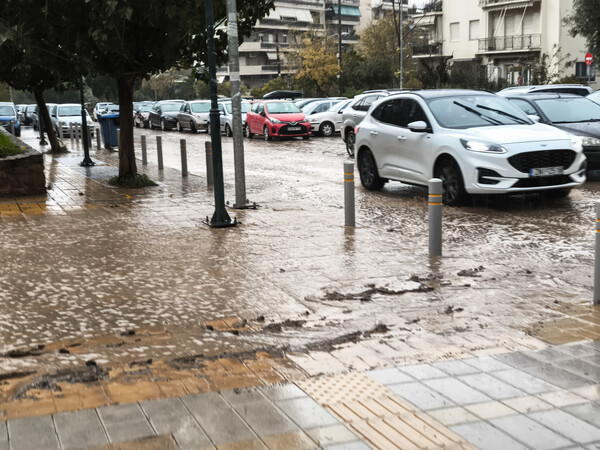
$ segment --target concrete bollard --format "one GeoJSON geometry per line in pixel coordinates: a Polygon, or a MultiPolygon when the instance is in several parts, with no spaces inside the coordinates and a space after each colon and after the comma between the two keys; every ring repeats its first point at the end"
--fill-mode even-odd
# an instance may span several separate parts
{"type": "Polygon", "coordinates": [[[429,252],[430,256],[442,256],[442,211],[443,205],[442,201],[443,191],[443,181],[437,178],[429,179],[429,252]]]}
{"type": "Polygon", "coordinates": [[[161,135],[156,137],[157,149],[158,169],[163,171],[163,160],[162,143],[162,139],[161,135]]]}
{"type": "Polygon", "coordinates": [[[596,203],[596,227],[595,250],[595,257],[594,278],[594,282],[593,305],[600,305],[600,203],[596,203]]]}
{"type": "Polygon", "coordinates": [[[100,132],[100,128],[96,128],[96,138],[97,150],[100,150],[101,146],[101,139],[100,132]]]}
{"type": "Polygon", "coordinates": [[[212,155],[212,142],[210,141],[205,141],[206,164],[207,182],[209,184],[213,184],[214,182],[213,170],[212,155]]]}
{"type": "Polygon", "coordinates": [[[345,226],[355,227],[355,192],[354,169],[354,163],[350,162],[344,162],[344,181],[345,189],[344,187],[345,219],[345,226]]]}
{"type": "Polygon", "coordinates": [[[141,135],[141,147],[142,159],[142,163],[143,165],[147,165],[147,154],[146,141],[146,137],[145,135],[141,135]]]}
{"type": "Polygon", "coordinates": [[[188,175],[187,159],[186,140],[181,138],[180,143],[181,158],[182,170],[182,177],[187,177],[188,175]]]}
{"type": "Polygon", "coordinates": [[[60,139],[62,140],[64,137],[63,122],[61,121],[62,122],[58,122],[58,134],[60,139]]]}

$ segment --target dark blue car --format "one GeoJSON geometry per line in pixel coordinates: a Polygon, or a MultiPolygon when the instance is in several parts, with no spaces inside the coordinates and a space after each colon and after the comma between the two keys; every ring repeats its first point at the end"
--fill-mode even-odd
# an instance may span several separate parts
{"type": "Polygon", "coordinates": [[[21,133],[20,126],[16,109],[13,103],[5,102],[0,102],[0,125],[11,132],[13,132],[15,136],[19,137],[21,133]]]}

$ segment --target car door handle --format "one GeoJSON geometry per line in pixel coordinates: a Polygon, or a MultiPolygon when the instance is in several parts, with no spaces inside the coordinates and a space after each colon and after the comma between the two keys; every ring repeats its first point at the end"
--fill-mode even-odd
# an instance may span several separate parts
{"type": "Polygon", "coordinates": [[[397,136],[397,139],[401,141],[405,141],[406,140],[406,136],[397,136]]]}
{"type": "Polygon", "coordinates": [[[374,131],[370,131],[370,134],[373,136],[377,136],[378,134],[378,132],[374,131]]]}

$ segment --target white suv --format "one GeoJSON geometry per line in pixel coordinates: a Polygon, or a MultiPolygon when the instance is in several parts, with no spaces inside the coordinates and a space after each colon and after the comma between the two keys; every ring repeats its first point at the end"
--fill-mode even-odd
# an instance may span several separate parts
{"type": "Polygon", "coordinates": [[[547,191],[556,196],[566,196],[571,189],[585,182],[586,160],[582,152],[581,140],[555,128],[534,122],[505,99],[492,93],[464,90],[423,90],[389,96],[376,102],[356,130],[357,165],[362,185],[369,190],[380,190],[388,180],[397,180],[410,184],[426,186],[429,179],[436,177],[442,179],[444,188],[443,200],[446,205],[458,205],[464,202],[470,194],[500,194],[547,191]]]}

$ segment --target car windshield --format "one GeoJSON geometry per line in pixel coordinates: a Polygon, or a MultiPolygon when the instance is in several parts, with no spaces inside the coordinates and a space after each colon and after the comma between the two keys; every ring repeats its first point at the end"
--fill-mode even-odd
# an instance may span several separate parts
{"type": "Polygon", "coordinates": [[[153,105],[151,104],[143,104],[138,107],[138,111],[143,112],[147,112],[151,111],[153,105]]]}
{"type": "Polygon", "coordinates": [[[427,103],[430,109],[437,121],[442,127],[454,129],[464,129],[476,127],[522,124],[533,124],[523,113],[505,99],[494,95],[470,95],[468,96],[462,96],[435,98],[429,99],[427,103]]]}
{"type": "Polygon", "coordinates": [[[58,108],[58,115],[63,117],[74,116],[80,116],[81,114],[81,107],[79,106],[62,106],[58,108]]]}
{"type": "MultiPolygon", "coordinates": [[[[241,106],[242,113],[246,113],[250,110],[251,106],[251,104],[247,102],[243,102],[242,101],[241,106]]],[[[230,103],[225,103],[225,108],[228,114],[232,114],[232,104],[230,103]]]]}
{"type": "Polygon", "coordinates": [[[266,104],[267,111],[271,114],[282,114],[299,113],[302,111],[294,103],[290,102],[275,102],[271,103],[266,104]]]}
{"type": "Polygon", "coordinates": [[[8,105],[4,106],[0,106],[0,116],[14,116],[15,114],[15,113],[14,109],[10,106],[6,106],[8,105]]]}
{"type": "Polygon", "coordinates": [[[181,103],[167,103],[160,105],[160,109],[164,112],[172,112],[179,111],[181,107],[181,103]]]}
{"type": "Polygon", "coordinates": [[[350,100],[345,100],[339,103],[334,104],[330,107],[328,111],[336,111],[344,109],[352,100],[353,99],[348,99],[350,100]]]}
{"type": "Polygon", "coordinates": [[[592,101],[582,97],[564,98],[540,99],[535,101],[539,108],[548,118],[552,123],[572,123],[581,122],[600,121],[600,105],[592,101]]]}
{"type": "Polygon", "coordinates": [[[206,102],[204,103],[195,103],[191,104],[191,109],[193,113],[207,113],[210,111],[211,107],[211,103],[206,102]]]}
{"type": "Polygon", "coordinates": [[[600,104],[600,91],[597,91],[593,93],[588,95],[587,98],[595,102],[600,104]]]}

